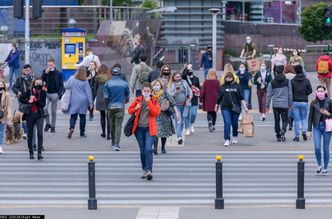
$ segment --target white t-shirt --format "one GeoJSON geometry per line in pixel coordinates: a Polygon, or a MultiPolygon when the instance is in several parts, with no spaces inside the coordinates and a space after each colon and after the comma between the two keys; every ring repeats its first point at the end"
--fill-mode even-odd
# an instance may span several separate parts
{"type": "Polygon", "coordinates": [[[97,65],[96,67],[98,68],[100,65],[100,61],[98,56],[96,55],[91,54],[91,55],[86,56],[81,63],[80,63],[76,66],[78,67],[82,66],[89,67],[89,65],[91,61],[95,61],[97,65]]]}

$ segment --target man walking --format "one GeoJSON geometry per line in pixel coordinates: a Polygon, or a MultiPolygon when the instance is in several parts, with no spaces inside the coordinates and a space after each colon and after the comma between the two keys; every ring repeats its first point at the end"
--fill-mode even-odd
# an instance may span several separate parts
{"type": "Polygon", "coordinates": [[[47,69],[43,71],[42,76],[42,80],[46,83],[47,89],[47,102],[44,110],[46,125],[44,129],[45,132],[49,131],[49,129],[51,129],[51,133],[55,133],[56,117],[58,100],[61,99],[63,92],[64,89],[63,84],[63,78],[61,72],[59,71],[55,68],[55,60],[53,59],[49,59],[47,65],[47,69]],[[52,117],[50,121],[50,118],[49,109],[49,105],[51,105],[51,115],[52,117]]]}
{"type": "Polygon", "coordinates": [[[111,134],[112,148],[117,151],[120,151],[120,142],[122,126],[124,116],[125,112],[125,104],[129,102],[130,93],[128,83],[121,79],[121,73],[120,68],[116,67],[112,67],[112,79],[106,82],[104,89],[104,98],[106,103],[108,107],[108,113],[110,124],[111,134]]]}
{"type": "Polygon", "coordinates": [[[275,123],[275,129],[277,141],[286,141],[285,135],[287,127],[288,121],[288,111],[291,107],[293,98],[292,91],[292,87],[291,82],[287,79],[283,73],[285,67],[281,66],[276,66],[276,71],[277,75],[268,86],[266,102],[267,110],[268,111],[272,100],[272,105],[275,123]],[[280,128],[280,116],[282,120],[282,128],[280,128]]]}
{"type": "Polygon", "coordinates": [[[92,49],[88,48],[87,47],[86,52],[87,54],[81,63],[75,65],[75,67],[85,66],[88,70],[91,61],[93,61],[97,64],[96,69],[98,69],[99,68],[101,64],[98,56],[93,53],[92,49]]]}
{"type": "Polygon", "coordinates": [[[164,65],[162,61],[158,60],[156,63],[156,68],[152,71],[150,72],[148,82],[151,83],[157,79],[161,77],[160,76],[161,69],[163,66],[164,65]]]}
{"type": "Polygon", "coordinates": [[[316,69],[318,77],[319,82],[324,85],[327,89],[329,97],[330,97],[331,82],[332,74],[332,61],[327,53],[326,55],[320,56],[317,61],[316,64],[316,69]]]}
{"type": "Polygon", "coordinates": [[[213,64],[212,63],[213,60],[212,55],[212,46],[208,45],[210,46],[207,46],[207,48],[206,52],[202,55],[201,62],[201,68],[204,69],[204,81],[207,77],[209,69],[211,69],[213,64]]]}
{"type": "Polygon", "coordinates": [[[130,86],[132,93],[135,93],[136,97],[141,95],[142,84],[145,82],[148,82],[149,78],[149,75],[151,71],[151,69],[146,63],[147,57],[146,55],[142,55],[140,59],[141,60],[139,64],[135,65],[133,69],[130,81],[130,86]]]}

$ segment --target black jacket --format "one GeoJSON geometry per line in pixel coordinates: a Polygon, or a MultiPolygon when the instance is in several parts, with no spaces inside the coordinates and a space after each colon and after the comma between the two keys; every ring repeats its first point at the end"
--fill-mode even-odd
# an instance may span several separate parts
{"type": "Polygon", "coordinates": [[[30,89],[25,93],[27,94],[24,99],[22,97],[22,103],[29,104],[32,106],[32,103],[29,103],[30,97],[30,96],[34,95],[37,99],[36,105],[38,106],[38,112],[37,110],[38,116],[39,117],[44,117],[44,108],[46,104],[46,91],[42,90],[39,92],[33,92],[34,88],[30,89]]]}
{"type": "Polygon", "coordinates": [[[157,68],[158,69],[154,69],[154,70],[150,72],[148,81],[151,83],[152,82],[160,77],[160,72],[161,70],[157,68]]]}
{"type": "MultiPolygon", "coordinates": [[[[200,85],[199,78],[195,76],[194,75],[191,79],[190,76],[185,73],[182,75],[182,79],[186,81],[191,89],[193,85],[194,86],[200,89],[200,85]]],[[[197,106],[199,101],[198,98],[200,97],[198,97],[193,94],[193,96],[191,102],[192,106],[197,106]]]]}
{"type": "MultiPolygon", "coordinates": [[[[55,76],[54,74],[55,82],[56,91],[58,94],[60,99],[63,94],[64,90],[63,77],[61,73],[61,72],[56,69],[54,70],[55,76]]],[[[47,85],[48,83],[52,83],[53,82],[49,82],[49,73],[47,74],[45,73],[45,69],[42,74],[42,79],[46,84],[47,85]]]]}
{"type": "Polygon", "coordinates": [[[245,99],[244,98],[243,92],[240,86],[240,85],[235,82],[231,83],[233,84],[225,84],[221,86],[219,94],[217,98],[217,104],[220,105],[221,109],[225,109],[230,110],[233,108],[233,104],[238,106],[241,107],[241,101],[245,99]]]}
{"type": "Polygon", "coordinates": [[[324,107],[331,115],[330,117],[328,117],[320,113],[320,105],[318,100],[316,99],[310,103],[310,106],[308,120],[308,132],[311,132],[314,125],[314,127],[318,126],[321,116],[325,117],[322,119],[324,120],[332,117],[332,101],[330,99],[326,99],[324,107]]]}
{"type": "Polygon", "coordinates": [[[33,78],[32,76],[31,76],[27,78],[22,76],[22,75],[18,77],[13,85],[12,90],[18,97],[18,95],[19,91],[21,94],[18,98],[19,103],[23,103],[26,98],[30,98],[30,96],[31,92],[30,92],[32,84],[33,78]]]}
{"type": "Polygon", "coordinates": [[[293,95],[293,102],[308,102],[308,97],[312,92],[312,87],[310,81],[306,78],[304,74],[298,74],[291,80],[293,95]]]}

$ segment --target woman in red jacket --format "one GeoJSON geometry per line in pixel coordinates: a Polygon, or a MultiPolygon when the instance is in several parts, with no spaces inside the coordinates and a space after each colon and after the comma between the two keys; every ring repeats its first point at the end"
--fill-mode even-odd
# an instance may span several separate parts
{"type": "Polygon", "coordinates": [[[215,69],[210,69],[208,73],[207,79],[204,83],[201,92],[200,100],[203,104],[203,110],[207,113],[207,117],[209,129],[210,132],[213,132],[215,129],[216,120],[217,116],[216,112],[214,110],[216,102],[220,89],[220,83],[217,77],[217,73],[215,69]]]}
{"type": "Polygon", "coordinates": [[[131,115],[136,114],[132,131],[134,133],[140,148],[140,155],[142,167],[142,179],[146,179],[150,180],[153,178],[152,174],[153,156],[152,151],[153,137],[157,135],[157,127],[156,118],[160,113],[160,107],[156,98],[151,95],[151,86],[149,82],[145,82],[142,87],[142,95],[137,97],[132,103],[127,111],[131,115]]]}

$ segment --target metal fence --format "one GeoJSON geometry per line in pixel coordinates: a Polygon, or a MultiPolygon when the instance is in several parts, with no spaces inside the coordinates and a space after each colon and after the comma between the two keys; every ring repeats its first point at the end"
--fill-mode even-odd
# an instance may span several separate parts
{"type": "MultiPolygon", "coordinates": [[[[60,34],[60,29],[71,26],[83,28],[87,29],[88,33],[96,34],[102,21],[106,20],[110,20],[110,7],[104,6],[43,6],[43,13],[42,18],[30,20],[31,24],[31,33],[32,37],[37,36],[56,36],[60,34]]],[[[7,34],[9,38],[19,36],[24,34],[24,19],[13,19],[13,12],[12,7],[0,7],[0,25],[7,26],[8,28],[7,34]]],[[[112,7],[112,20],[118,21],[121,20],[138,20],[151,18],[151,15],[147,9],[135,7],[112,7]]]]}

